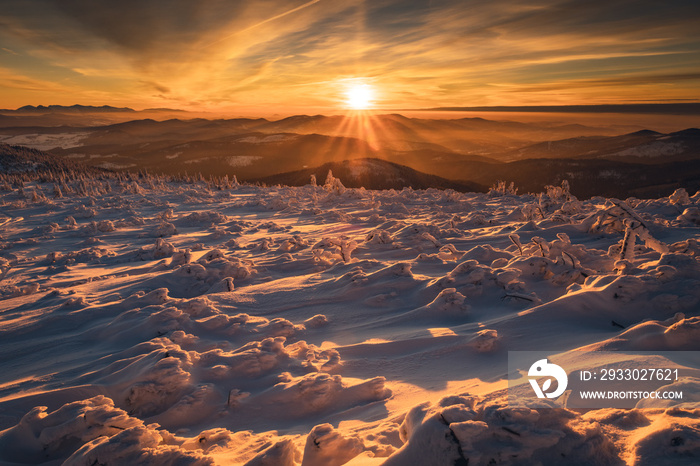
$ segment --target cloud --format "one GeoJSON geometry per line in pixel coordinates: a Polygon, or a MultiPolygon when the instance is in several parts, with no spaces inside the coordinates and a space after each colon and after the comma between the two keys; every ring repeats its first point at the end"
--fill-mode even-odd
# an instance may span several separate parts
{"type": "Polygon", "coordinates": [[[44,92],[48,93],[53,92],[65,92],[69,90],[68,88],[47,80],[36,79],[15,73],[12,69],[0,68],[0,87],[8,88],[13,90],[36,91],[44,92]]]}
{"type": "Polygon", "coordinates": [[[155,90],[160,93],[161,98],[162,96],[163,95],[168,94],[172,91],[169,88],[156,82],[150,81],[138,81],[142,84],[149,88],[151,88],[155,90]]]}
{"type": "Polygon", "coordinates": [[[509,92],[532,92],[555,91],[590,88],[609,87],[623,87],[647,85],[677,83],[685,81],[698,81],[700,84],[700,73],[687,73],[683,74],[652,74],[634,75],[603,79],[572,80],[561,82],[539,83],[510,89],[509,92]]]}
{"type": "Polygon", "coordinates": [[[681,82],[688,91],[694,81],[685,77],[700,73],[700,31],[697,27],[700,2],[685,0],[654,1],[650,0],[499,0],[491,2],[456,0],[351,0],[340,2],[321,0],[258,0],[249,2],[170,0],[121,0],[118,5],[108,0],[4,0],[0,5],[0,45],[18,55],[12,65],[16,74],[40,77],[42,60],[46,69],[60,67],[80,72],[81,79],[64,75],[75,87],[92,86],[92,91],[106,91],[112,86],[116,96],[141,91],[184,101],[234,105],[256,101],[290,105],[296,102],[323,102],[323,92],[331,105],[338,81],[363,75],[383,90],[383,101],[394,106],[477,104],[508,104],[518,89],[541,94],[542,99],[562,88],[572,92],[578,87],[606,89],[629,85],[631,75],[666,76],[665,81],[646,82],[644,86],[658,85],[659,99],[678,97],[662,84],[681,82]]]}
{"type": "Polygon", "coordinates": [[[299,6],[292,8],[288,10],[265,19],[259,22],[246,27],[246,28],[241,31],[233,33],[227,36],[217,39],[216,43],[223,41],[235,36],[240,33],[244,33],[263,25],[273,21],[276,21],[305,8],[306,8],[317,3],[322,0],[311,0],[299,6]]]}

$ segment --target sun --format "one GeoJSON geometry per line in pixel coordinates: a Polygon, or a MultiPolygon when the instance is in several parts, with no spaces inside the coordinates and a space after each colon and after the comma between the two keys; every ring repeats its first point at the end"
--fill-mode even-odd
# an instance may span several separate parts
{"type": "Polygon", "coordinates": [[[346,92],[348,107],[355,110],[365,110],[371,108],[374,97],[374,93],[372,87],[367,84],[356,84],[348,88],[346,92]]]}

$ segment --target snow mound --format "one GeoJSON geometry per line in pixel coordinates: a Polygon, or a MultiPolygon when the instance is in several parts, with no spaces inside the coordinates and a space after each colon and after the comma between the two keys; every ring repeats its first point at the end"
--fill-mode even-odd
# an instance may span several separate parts
{"type": "Polygon", "coordinates": [[[553,464],[553,458],[568,458],[578,464],[620,464],[614,445],[605,437],[600,429],[590,426],[586,429],[579,429],[575,413],[561,409],[544,408],[539,410],[506,406],[497,402],[481,403],[473,397],[464,395],[445,398],[434,405],[424,403],[415,407],[408,412],[400,428],[402,438],[406,443],[401,449],[384,462],[384,466],[423,464],[515,465],[532,464],[553,464]]]}
{"type": "Polygon", "coordinates": [[[323,424],[314,427],[307,437],[303,459],[302,466],[339,466],[344,464],[364,451],[364,446],[360,438],[354,437],[345,437],[337,431],[329,424],[323,424]]]}
{"type": "Polygon", "coordinates": [[[175,446],[162,445],[164,440],[157,430],[157,425],[145,426],[139,418],[129,416],[124,410],[115,407],[112,400],[102,395],[85,400],[69,403],[52,412],[48,412],[46,407],[38,406],[25,415],[18,424],[0,433],[0,444],[4,459],[20,463],[38,463],[53,460],[66,460],[63,464],[88,465],[98,462],[127,462],[131,464],[150,464],[154,462],[186,464],[212,464],[199,455],[184,451],[175,446]]]}
{"type": "Polygon", "coordinates": [[[650,432],[636,442],[633,453],[635,465],[650,465],[663,464],[686,465],[697,464],[697,459],[700,454],[700,430],[697,423],[698,414],[675,409],[667,411],[663,417],[657,421],[649,428],[650,432]],[[683,418],[691,415],[694,422],[690,423],[683,418]]]}
{"type": "Polygon", "coordinates": [[[385,400],[391,396],[391,390],[385,387],[385,377],[378,377],[353,385],[346,384],[340,375],[332,375],[321,372],[315,372],[299,377],[293,377],[287,373],[281,375],[282,381],[255,399],[257,403],[282,409],[287,416],[299,417],[305,413],[341,410],[364,403],[385,400]]]}
{"type": "Polygon", "coordinates": [[[198,226],[202,224],[206,225],[226,223],[228,220],[228,216],[216,211],[208,211],[204,212],[194,212],[188,215],[184,215],[176,220],[177,225],[188,227],[198,226]]]}
{"type": "Polygon", "coordinates": [[[139,426],[126,429],[111,437],[100,437],[87,443],[69,457],[63,465],[88,466],[99,464],[128,464],[133,465],[172,464],[197,466],[214,465],[214,461],[198,452],[190,451],[183,449],[178,445],[170,445],[164,444],[165,440],[161,434],[151,426],[139,426]]]}
{"type": "Polygon", "coordinates": [[[447,288],[442,290],[434,300],[426,306],[426,311],[440,315],[446,315],[461,316],[466,315],[470,305],[465,304],[465,296],[454,288],[447,288]]]}

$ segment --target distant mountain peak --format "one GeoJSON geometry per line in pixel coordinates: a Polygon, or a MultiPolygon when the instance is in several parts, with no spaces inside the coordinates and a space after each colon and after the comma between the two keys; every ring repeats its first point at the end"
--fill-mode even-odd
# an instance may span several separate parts
{"type": "Polygon", "coordinates": [[[36,106],[29,105],[21,107],[16,110],[19,113],[34,113],[38,112],[45,113],[104,113],[129,112],[136,112],[135,110],[127,107],[114,107],[106,105],[100,106],[88,106],[75,104],[71,106],[55,105],[50,105],[46,106],[42,105],[36,106]]]}
{"type": "Polygon", "coordinates": [[[670,135],[679,137],[696,138],[700,137],[700,129],[696,128],[689,128],[687,129],[672,133],[670,133],[670,135]]]}
{"type": "Polygon", "coordinates": [[[660,136],[664,133],[660,133],[652,130],[644,129],[639,131],[638,131],[628,134],[630,136],[660,136]]]}

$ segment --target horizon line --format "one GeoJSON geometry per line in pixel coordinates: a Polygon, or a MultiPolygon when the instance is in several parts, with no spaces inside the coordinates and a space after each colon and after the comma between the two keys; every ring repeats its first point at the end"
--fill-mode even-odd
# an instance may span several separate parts
{"type": "MultiPolygon", "coordinates": [[[[616,113],[700,115],[700,101],[687,102],[604,104],[550,105],[489,106],[448,106],[424,108],[375,108],[370,111],[377,113],[386,112],[390,113],[399,112],[487,112],[510,113],[616,113]]],[[[38,110],[47,110],[64,108],[69,109],[101,110],[112,109],[120,111],[147,112],[217,113],[229,113],[233,111],[199,110],[190,110],[175,108],[154,107],[137,110],[132,107],[119,107],[108,105],[93,105],[77,104],[69,105],[52,104],[48,105],[26,105],[13,109],[0,109],[0,113],[7,112],[15,112],[31,108],[38,110]]]]}
{"type": "Polygon", "coordinates": [[[696,102],[654,103],[607,104],[561,105],[540,105],[518,106],[501,106],[439,107],[412,109],[398,109],[393,111],[412,112],[420,111],[484,112],[561,113],[640,113],[694,115],[700,115],[700,101],[696,102]]]}

